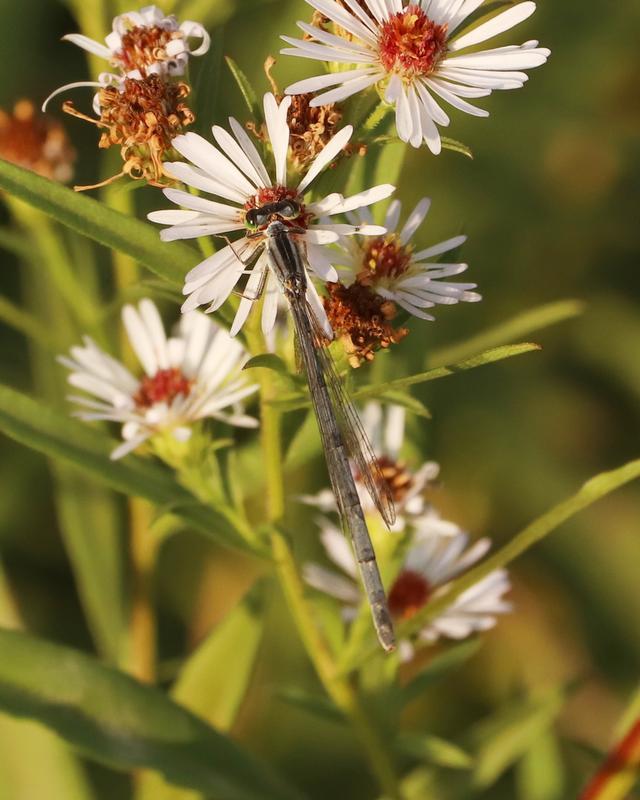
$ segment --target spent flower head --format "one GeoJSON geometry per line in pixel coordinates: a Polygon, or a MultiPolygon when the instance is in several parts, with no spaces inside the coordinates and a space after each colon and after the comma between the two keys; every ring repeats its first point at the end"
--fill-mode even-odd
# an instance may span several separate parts
{"type": "Polygon", "coordinates": [[[68,34],[62,38],[79,46],[83,49],[106,60],[123,74],[133,77],[141,77],[152,74],[183,75],[187,68],[190,56],[201,56],[209,50],[210,36],[201,24],[189,20],[179,24],[175,16],[165,16],[159,8],[152,5],[116,16],[113,21],[112,31],[105,39],[105,45],[81,34],[68,34]],[[189,39],[195,39],[199,42],[193,50],[189,39]]]}
{"type": "Polygon", "coordinates": [[[144,374],[137,378],[120,362],[100,349],[90,337],[84,337],[83,345],[71,347],[70,357],[59,356],[60,363],[70,370],[69,383],[88,394],[68,398],[80,406],[75,415],[84,420],[107,420],[121,423],[123,442],[110,456],[117,459],[132,451],[156,434],[169,432],[179,441],[186,441],[191,435],[193,423],[204,418],[213,418],[239,427],[256,427],[257,421],[243,412],[242,401],[258,389],[241,370],[248,356],[241,344],[203,315],[194,313],[182,316],[176,336],[167,337],[159,312],[152,300],[144,299],[135,307],[128,305],[123,308],[122,319],[130,343],[142,366],[144,374]]]}
{"type": "MultiPolygon", "coordinates": [[[[446,584],[466,571],[484,556],[490,547],[490,539],[483,538],[470,545],[468,534],[452,523],[442,519],[433,508],[424,515],[415,519],[409,535],[408,548],[395,578],[388,589],[388,605],[393,618],[398,622],[411,619],[433,599],[437,598],[446,584]]],[[[511,587],[506,570],[500,569],[491,573],[457,597],[447,609],[424,625],[418,634],[418,639],[424,642],[433,642],[440,638],[463,639],[476,632],[488,630],[496,624],[496,616],[511,611],[511,604],[503,598],[511,587]]],[[[309,585],[341,601],[346,621],[355,618],[361,599],[356,560],[350,545],[340,531],[326,520],[321,520],[321,540],[328,557],[342,572],[337,572],[314,563],[305,564],[304,577],[309,585]]],[[[398,643],[401,660],[410,660],[414,654],[414,644],[407,639],[398,643]]]]}
{"type": "Polygon", "coordinates": [[[38,112],[31,100],[23,99],[15,104],[11,114],[0,109],[0,158],[31,170],[47,178],[64,183],[69,182],[73,176],[73,165],[76,158],[76,154],[61,123],[53,118],[38,112]]]}
{"type": "MultiPolygon", "coordinates": [[[[332,222],[327,218],[369,205],[390,195],[395,188],[388,184],[380,185],[346,198],[336,192],[311,202],[305,197],[313,180],[339,156],[352,135],[352,126],[347,126],[333,136],[309,165],[304,177],[288,181],[290,129],[287,121],[292,99],[287,97],[279,104],[271,92],[264,96],[265,123],[274,161],[273,178],[267,169],[255,145],[238,122],[230,117],[231,134],[220,126],[213,126],[212,131],[217,147],[195,133],[188,133],[173,140],[173,145],[188,161],[164,164],[166,171],[176,180],[226,201],[213,200],[173,188],[164,190],[164,196],[182,208],[150,213],[149,220],[170,226],[160,233],[164,241],[241,232],[242,236],[206,259],[188,273],[182,293],[189,296],[182,307],[185,312],[206,304],[208,312],[213,312],[223,304],[243,275],[249,273],[231,331],[232,335],[238,332],[246,320],[253,302],[264,291],[262,327],[265,334],[274,327],[280,293],[275,275],[270,272],[264,249],[264,226],[254,226],[247,214],[253,209],[281,201],[290,201],[291,214],[281,218],[304,248],[312,271],[321,281],[336,281],[338,275],[331,261],[336,252],[327,246],[355,233],[378,235],[384,233],[384,228],[372,224],[362,225],[332,222]]],[[[323,307],[313,283],[308,281],[307,299],[328,337],[332,335],[323,307]]]]}
{"type": "Polygon", "coordinates": [[[297,22],[306,38],[281,37],[292,47],[282,49],[282,53],[350,67],[343,71],[332,71],[294,83],[285,90],[290,94],[320,92],[311,103],[319,105],[342,100],[375,85],[386,101],[395,107],[396,127],[399,138],[417,148],[424,142],[435,155],[442,149],[437,125],[448,126],[450,119],[439,103],[443,101],[459,110],[475,116],[488,116],[488,112],[472,104],[468,100],[488,96],[492,91],[520,88],[528,78],[524,70],[543,65],[551,52],[534,41],[477,51],[470,49],[510,29],[526,19],[535,11],[535,3],[526,1],[513,5],[478,25],[461,31],[461,27],[485,0],[342,0],[306,0],[334,26],[333,33],[323,27],[297,22]]]}
{"type": "Polygon", "coordinates": [[[173,155],[172,140],[194,121],[195,117],[185,102],[190,92],[188,85],[182,82],[168,82],[155,74],[138,78],[127,77],[120,79],[107,73],[102,76],[101,86],[95,96],[93,106],[98,118],[91,117],[77,110],[71,101],[64,101],[63,110],[67,113],[96,125],[102,132],[99,142],[99,148],[119,147],[123,163],[122,171],[99,184],[75,189],[89,189],[109,183],[125,175],[135,179],[141,179],[155,186],[163,186],[172,181],[165,174],[163,163],[164,159],[173,155]]]}

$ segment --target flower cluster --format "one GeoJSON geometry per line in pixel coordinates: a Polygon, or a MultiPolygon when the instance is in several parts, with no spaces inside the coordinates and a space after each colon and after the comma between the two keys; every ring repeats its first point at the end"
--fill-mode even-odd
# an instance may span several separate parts
{"type": "MultiPolygon", "coordinates": [[[[402,533],[404,554],[388,592],[389,609],[394,620],[401,622],[411,619],[440,594],[443,587],[481,559],[490,548],[490,539],[483,538],[470,545],[468,534],[454,523],[444,519],[426,499],[426,493],[439,474],[439,466],[429,461],[413,473],[398,456],[404,437],[405,411],[399,406],[390,406],[385,417],[379,404],[369,403],[362,418],[378,455],[378,463],[391,488],[398,513],[394,531],[402,533]]],[[[497,615],[511,611],[511,605],[503,597],[511,589],[507,572],[501,569],[493,572],[457,597],[443,613],[425,623],[418,635],[419,641],[432,642],[441,637],[460,639],[495,626],[497,615]]],[[[361,601],[356,560],[350,545],[343,535],[329,519],[322,516],[319,520],[321,541],[328,557],[342,571],[338,573],[315,563],[306,564],[304,574],[309,585],[339,600],[346,621],[353,620],[361,601]]],[[[335,512],[336,508],[332,493],[326,490],[315,496],[303,496],[302,500],[326,513],[335,512]]],[[[410,640],[402,640],[399,647],[401,659],[408,660],[414,656],[414,645],[410,640]]],[[[363,485],[358,485],[359,492],[365,513],[374,513],[374,508],[363,485]]]]}
{"type": "Polygon", "coordinates": [[[93,102],[94,117],[80,113],[68,99],[62,106],[65,112],[94,124],[103,131],[99,143],[100,148],[119,146],[123,164],[123,170],[100,184],[79,188],[88,189],[103,185],[126,175],[159,186],[168,184],[162,163],[172,151],[171,140],[194,122],[194,115],[185,102],[191,89],[183,79],[190,57],[205,54],[209,48],[210,38],[203,26],[194,22],[178,23],[174,16],[165,16],[156,6],[148,6],[138,11],[120,15],[114,19],[112,32],[106,38],[104,45],[80,34],[69,34],[63,38],[108,61],[111,66],[118,69],[117,73],[102,72],[97,82],[76,82],[61,87],[48,97],[43,107],[56,95],[79,86],[90,86],[98,89],[93,102]],[[190,38],[200,42],[191,50],[190,38]]]}

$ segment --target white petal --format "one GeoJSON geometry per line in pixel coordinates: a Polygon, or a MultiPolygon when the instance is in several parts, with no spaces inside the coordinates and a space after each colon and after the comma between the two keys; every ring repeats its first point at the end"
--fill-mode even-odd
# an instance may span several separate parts
{"type": "Polygon", "coordinates": [[[415,261],[419,261],[437,256],[461,246],[466,240],[468,236],[460,235],[415,253],[413,257],[415,261]]]}
{"type": "Polygon", "coordinates": [[[287,112],[291,104],[291,98],[286,96],[278,106],[273,93],[265,93],[263,100],[263,104],[267,128],[273,151],[275,164],[275,177],[276,183],[282,186],[286,186],[286,174],[287,154],[289,142],[289,128],[287,122],[287,112]]]}
{"type": "Polygon", "coordinates": [[[62,37],[62,40],[72,42],[86,51],[105,59],[110,60],[113,54],[109,48],[90,38],[81,34],[69,34],[62,37]]]}
{"type": "Polygon", "coordinates": [[[349,125],[337,132],[315,158],[308,171],[298,186],[298,193],[303,194],[313,180],[324,168],[328,166],[347,144],[353,132],[353,127],[349,125]]]}
{"type": "Polygon", "coordinates": [[[289,85],[284,92],[291,95],[316,92],[338,84],[344,84],[352,79],[371,74],[371,67],[361,67],[355,69],[329,73],[301,80],[289,85]]]}
{"type": "Polygon", "coordinates": [[[523,2],[506,10],[467,33],[448,43],[449,50],[456,51],[480,43],[513,27],[526,19],[534,13],[536,6],[534,2],[523,2]]]}
{"type": "Polygon", "coordinates": [[[325,523],[320,534],[320,538],[328,556],[334,563],[348,575],[355,579],[357,575],[357,569],[356,560],[351,545],[341,531],[332,525],[325,523]]]}
{"type": "Polygon", "coordinates": [[[400,240],[402,245],[406,245],[410,240],[417,229],[423,222],[429,210],[431,203],[430,198],[422,198],[413,210],[404,225],[400,234],[400,240]]]}

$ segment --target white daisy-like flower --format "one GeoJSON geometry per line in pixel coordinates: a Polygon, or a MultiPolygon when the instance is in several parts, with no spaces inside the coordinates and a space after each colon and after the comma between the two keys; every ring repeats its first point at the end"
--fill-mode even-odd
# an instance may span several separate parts
{"type": "MultiPolygon", "coordinates": [[[[385,231],[381,226],[333,223],[326,218],[363,207],[389,196],[396,188],[388,184],[380,185],[346,198],[336,192],[306,204],[304,196],[312,182],[340,153],[349,141],[353,131],[351,125],[341,129],[323,148],[310,165],[305,175],[291,187],[286,180],[290,132],[286,117],[292,100],[288,96],[279,105],[272,93],[264,95],[265,122],[275,162],[275,176],[271,178],[256,147],[238,121],[230,117],[231,134],[219,126],[213,126],[212,131],[218,148],[194,132],[181,135],[173,139],[173,145],[189,162],[165,163],[165,169],[173,177],[192,187],[228,201],[223,203],[171,188],[164,190],[164,196],[184,209],[157,211],[148,215],[149,220],[170,226],[160,233],[164,241],[243,231],[245,236],[219,250],[188,273],[183,291],[188,297],[182,307],[185,312],[207,304],[206,312],[213,312],[223,304],[254,259],[231,330],[232,335],[238,332],[246,320],[253,302],[264,291],[262,327],[266,334],[273,328],[277,312],[279,289],[276,277],[269,271],[264,249],[264,240],[246,220],[247,212],[254,208],[286,200],[294,202],[299,211],[298,216],[281,221],[295,229],[294,237],[304,246],[310,268],[321,281],[336,281],[338,276],[331,260],[335,252],[325,246],[352,234],[379,235],[385,231]]],[[[308,284],[307,299],[328,336],[332,333],[322,304],[311,280],[308,284]]]]}
{"type": "Polygon", "coordinates": [[[120,362],[100,349],[89,337],[84,337],[83,345],[70,348],[70,357],[61,356],[58,360],[69,370],[68,383],[94,397],[74,396],[68,398],[81,408],[74,414],[84,420],[107,420],[121,423],[124,442],[112,452],[111,459],[119,459],[159,432],[171,432],[178,441],[185,441],[190,437],[192,424],[203,418],[213,418],[239,427],[257,427],[257,421],[243,413],[241,401],[258,389],[241,370],[249,356],[241,344],[203,315],[195,312],[181,317],[177,335],[167,338],[158,309],[150,299],[143,299],[136,308],[130,305],[123,307],[122,318],[130,343],[144,370],[144,376],[138,379],[120,362]]]}
{"type": "MultiPolygon", "coordinates": [[[[467,570],[485,555],[491,544],[489,539],[483,538],[470,545],[468,535],[457,526],[444,520],[433,509],[415,522],[411,542],[400,569],[388,592],[388,601],[391,614],[398,623],[411,618],[433,598],[437,598],[446,584],[467,570]]],[[[503,598],[511,587],[507,571],[499,568],[461,594],[446,610],[422,628],[417,638],[424,642],[433,642],[440,638],[463,639],[476,632],[488,630],[496,624],[496,616],[511,611],[512,605],[503,598]]],[[[354,619],[361,600],[356,561],[351,546],[340,531],[326,520],[321,520],[321,540],[328,557],[342,572],[338,573],[314,563],[305,564],[304,577],[309,585],[341,601],[345,620],[354,619]]],[[[403,639],[398,645],[401,660],[410,660],[414,653],[413,643],[403,639]]]]}
{"type": "Polygon", "coordinates": [[[551,51],[538,47],[538,41],[528,41],[521,45],[469,51],[474,47],[524,21],[536,10],[535,2],[520,2],[465,32],[458,29],[483,4],[482,0],[306,0],[310,5],[335,25],[336,34],[303,22],[297,24],[306,34],[306,39],[282,38],[293,47],[282,49],[282,53],[337,64],[353,65],[344,71],[333,71],[292,84],[285,91],[290,94],[320,92],[311,105],[338,102],[376,84],[387,102],[395,106],[397,132],[400,139],[418,148],[424,141],[435,155],[442,149],[437,125],[447,126],[450,120],[438,101],[442,100],[459,110],[475,116],[488,116],[488,112],[467,101],[486,96],[493,91],[521,88],[528,77],[524,71],[544,64],[551,51]]]}
{"type": "Polygon", "coordinates": [[[179,24],[175,16],[165,16],[158,7],[152,5],[116,16],[113,21],[112,31],[105,39],[105,45],[81,34],[68,34],[62,39],[71,42],[91,53],[107,60],[111,65],[120,69],[123,74],[132,77],[139,77],[154,73],[180,76],[185,73],[190,57],[203,55],[209,50],[210,38],[206,30],[200,23],[189,21],[179,24]],[[189,39],[199,40],[193,50],[189,39]]]}
{"type": "MultiPolygon", "coordinates": [[[[446,263],[432,261],[437,257],[458,247],[466,241],[467,236],[459,235],[416,252],[411,240],[428,213],[431,202],[429,198],[422,198],[411,212],[402,228],[397,232],[402,205],[397,199],[390,203],[384,223],[387,235],[363,240],[341,240],[342,257],[339,263],[340,280],[346,285],[358,284],[369,287],[376,294],[399,305],[414,316],[431,321],[436,319],[424,310],[439,305],[449,305],[461,302],[476,302],[482,300],[481,295],[473,291],[478,284],[454,282],[443,280],[468,270],[467,263],[446,263]]],[[[368,225],[373,220],[368,209],[362,209],[350,220],[356,224],[368,225]]]]}
{"type": "MultiPolygon", "coordinates": [[[[403,531],[406,525],[412,521],[425,515],[428,507],[424,494],[429,485],[437,479],[439,472],[439,465],[432,461],[425,463],[415,471],[410,470],[399,455],[404,441],[405,417],[405,410],[402,406],[390,405],[386,406],[386,410],[377,402],[372,401],[365,406],[362,416],[363,426],[376,455],[381,475],[386,479],[393,499],[396,511],[396,521],[390,530],[394,532],[403,531]]],[[[300,495],[300,501],[317,508],[324,513],[337,512],[337,506],[333,492],[328,488],[314,495],[300,495]]],[[[356,484],[361,504],[365,514],[376,514],[376,507],[363,481],[354,467],[356,484]]]]}

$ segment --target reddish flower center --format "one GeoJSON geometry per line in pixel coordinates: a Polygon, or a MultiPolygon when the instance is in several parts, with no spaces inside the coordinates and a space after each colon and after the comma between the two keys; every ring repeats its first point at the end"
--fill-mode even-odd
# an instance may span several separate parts
{"type": "MultiPolygon", "coordinates": [[[[282,222],[289,227],[295,227],[308,228],[310,220],[313,218],[313,214],[307,211],[295,189],[282,186],[273,186],[259,189],[257,193],[246,201],[244,205],[244,210],[247,211],[254,208],[260,208],[273,203],[280,202],[284,200],[291,200],[296,202],[300,208],[300,212],[298,216],[294,218],[282,218],[277,215],[273,215],[269,222],[277,220],[282,222]]],[[[266,228],[266,225],[261,228],[266,228]]]]}
{"type": "Polygon", "coordinates": [[[141,380],[139,388],[134,398],[137,408],[148,408],[157,403],[165,402],[169,405],[177,395],[189,396],[192,386],[192,381],[185,377],[179,369],[175,368],[161,369],[152,377],[146,376],[141,380]]]}
{"type": "Polygon", "coordinates": [[[428,600],[432,590],[429,584],[421,574],[411,570],[403,570],[395,580],[388,595],[388,603],[391,614],[398,619],[407,620],[414,616],[420,608],[424,606],[428,600]]]}
{"type": "Polygon", "coordinates": [[[363,254],[362,262],[363,270],[357,275],[357,280],[364,285],[371,285],[376,279],[385,278],[396,278],[406,272],[411,261],[412,247],[402,245],[399,238],[396,234],[387,234],[386,236],[373,238],[367,241],[363,254]]]}
{"type": "Polygon", "coordinates": [[[387,72],[394,72],[409,77],[431,74],[435,68],[446,49],[447,33],[447,25],[438,25],[429,18],[418,5],[410,5],[404,11],[393,14],[382,26],[379,38],[379,47],[380,61],[387,72]]]}
{"type": "Polygon", "coordinates": [[[121,49],[116,54],[114,58],[118,65],[126,72],[137,69],[145,76],[147,67],[155,63],[169,60],[170,56],[166,52],[166,46],[173,39],[183,36],[179,31],[171,31],[158,27],[137,26],[132,28],[123,35],[121,49]]]}

